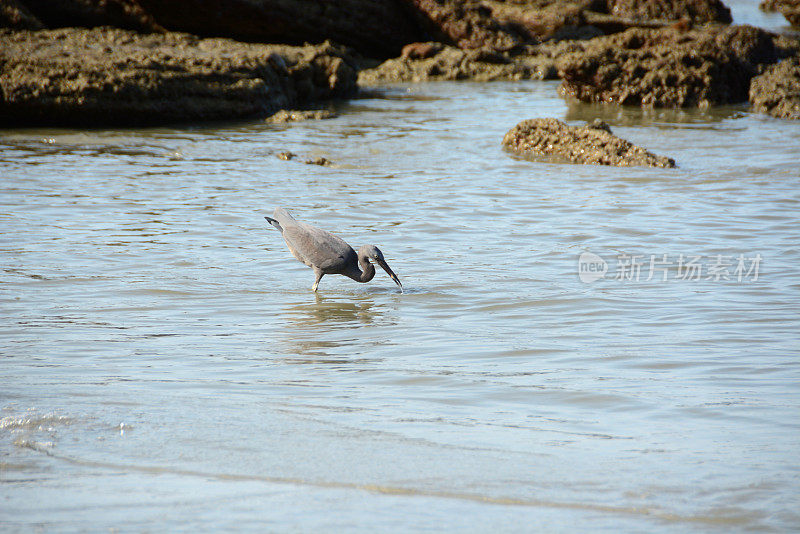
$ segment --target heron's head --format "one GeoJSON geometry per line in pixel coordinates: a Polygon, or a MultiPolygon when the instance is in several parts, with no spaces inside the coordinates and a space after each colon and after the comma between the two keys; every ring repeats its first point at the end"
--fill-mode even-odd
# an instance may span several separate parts
{"type": "Polygon", "coordinates": [[[379,248],[373,245],[364,245],[359,248],[359,256],[368,258],[378,264],[390,277],[402,290],[402,285],[399,279],[386,262],[382,253],[379,248]]]}
{"type": "Polygon", "coordinates": [[[382,253],[379,248],[374,245],[363,245],[359,251],[361,255],[365,256],[370,259],[377,262],[381,261],[385,261],[382,253]]]}

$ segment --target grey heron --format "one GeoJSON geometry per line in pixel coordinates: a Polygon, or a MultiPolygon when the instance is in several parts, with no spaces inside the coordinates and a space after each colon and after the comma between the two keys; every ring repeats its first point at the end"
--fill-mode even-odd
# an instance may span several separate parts
{"type": "Polygon", "coordinates": [[[357,253],[342,239],[324,230],[296,220],[283,208],[279,207],[274,210],[273,217],[264,217],[268,222],[280,231],[290,251],[296,259],[313,269],[316,278],[311,290],[317,291],[320,280],[326,274],[340,274],[362,283],[370,282],[375,275],[375,269],[370,260],[381,266],[395,283],[402,289],[402,285],[397,276],[387,264],[381,251],[375,245],[362,245],[357,253]]]}

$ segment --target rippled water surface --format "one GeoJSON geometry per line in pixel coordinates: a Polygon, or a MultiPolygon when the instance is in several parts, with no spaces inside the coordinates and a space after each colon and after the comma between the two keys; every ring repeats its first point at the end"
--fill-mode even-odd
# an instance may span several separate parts
{"type": "Polygon", "coordinates": [[[556,82],[396,86],[341,106],[339,119],[280,126],[252,123],[114,131],[21,130],[0,132],[1,214],[0,522],[5,530],[51,529],[341,531],[401,530],[659,532],[791,531],[799,528],[800,352],[798,227],[800,130],[797,124],[747,113],[742,106],[713,111],[650,112],[567,104],[555,95],[556,82]],[[566,165],[527,161],[502,151],[499,140],[519,119],[553,116],[576,124],[601,116],[619,135],[678,161],[674,170],[566,165]],[[327,275],[314,295],[312,272],[291,257],[278,233],[262,219],[278,204],[356,244],[376,243],[406,286],[402,294],[382,271],[369,285],[327,275]],[[579,255],[589,252],[607,262],[606,278],[584,282],[579,276],[579,255]],[[302,163],[318,155],[334,161],[330,168],[302,163]],[[702,276],[687,276],[686,263],[696,257],[702,276]],[[290,162],[275,157],[287,149],[299,155],[290,162]],[[638,273],[624,266],[635,255],[638,273]]]}

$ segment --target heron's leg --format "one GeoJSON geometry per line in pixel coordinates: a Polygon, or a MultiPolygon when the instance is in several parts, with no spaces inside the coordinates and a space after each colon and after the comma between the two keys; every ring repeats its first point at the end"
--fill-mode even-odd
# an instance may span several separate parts
{"type": "Polygon", "coordinates": [[[320,281],[322,277],[324,274],[322,271],[314,269],[316,277],[316,278],[312,288],[313,291],[316,292],[320,281]]]}

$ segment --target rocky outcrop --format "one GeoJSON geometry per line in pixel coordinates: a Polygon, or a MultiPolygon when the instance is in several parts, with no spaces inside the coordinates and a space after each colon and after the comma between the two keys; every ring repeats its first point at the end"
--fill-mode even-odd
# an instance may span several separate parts
{"type": "Polygon", "coordinates": [[[756,75],[760,66],[771,64],[793,52],[783,46],[788,43],[775,35],[760,29],[748,26],[709,26],[688,30],[673,26],[659,29],[631,29],[620,34],[595,39],[578,45],[580,50],[560,57],[556,63],[563,81],[559,91],[563,95],[587,102],[599,102],[648,107],[706,107],[710,105],[747,101],[751,78],[756,75]]]}
{"type": "Polygon", "coordinates": [[[383,58],[397,56],[405,45],[418,41],[433,40],[466,50],[477,49],[507,52],[548,41],[585,38],[622,31],[631,27],[659,27],[679,19],[694,23],[711,21],[730,22],[730,11],[718,0],[325,0],[155,0],[0,0],[0,24],[14,28],[37,29],[29,21],[37,20],[46,28],[111,26],[143,32],[180,31],[207,37],[223,37],[249,42],[301,44],[330,40],[353,48],[368,57],[383,58]],[[19,16],[21,12],[29,13],[30,17],[19,16]]]}
{"type": "Polygon", "coordinates": [[[763,0],[758,7],[765,11],[779,11],[789,22],[793,26],[800,27],[800,0],[763,0]]]}
{"type": "Polygon", "coordinates": [[[754,111],[768,114],[775,117],[789,119],[800,120],[800,56],[795,56],[777,63],[752,80],[749,95],[754,111]]]}
{"type": "Polygon", "coordinates": [[[127,30],[100,28],[88,30],[71,28],[33,32],[0,30],[0,91],[0,123],[7,125],[51,124],[64,125],[129,125],[266,116],[282,108],[296,108],[317,100],[351,95],[356,89],[356,72],[346,52],[329,44],[304,47],[246,44],[223,39],[200,39],[191,35],[172,33],[143,35],[127,30]]]}
{"type": "MultiPolygon", "coordinates": [[[[729,76],[716,84],[722,90],[742,65],[722,57],[728,53],[721,50],[728,44],[742,48],[750,38],[762,38],[761,34],[738,30],[720,38],[709,53],[687,60],[672,50],[677,45],[688,51],[700,41],[707,41],[725,28],[691,30],[693,22],[730,21],[730,11],[718,0],[457,0],[406,0],[416,9],[422,25],[441,42],[411,43],[404,47],[402,56],[360,72],[359,83],[410,82],[437,80],[471,80],[475,81],[568,78],[563,91],[586,101],[614,101],[619,96],[628,104],[662,106],[705,105],[705,96],[698,86],[713,82],[708,73],[727,61],[731,68],[721,67],[729,76]],[[627,29],[632,32],[624,36],[593,39],[606,33],[618,33],[627,29]],[[696,84],[698,88],[675,87],[676,84],[696,84]],[[698,72],[682,73],[692,70],[698,61],[698,72]],[[664,84],[664,94],[655,86],[664,84]]],[[[737,101],[745,100],[752,69],[745,69],[746,76],[734,89],[736,93],[730,98],[737,101]]],[[[742,52],[734,50],[729,55],[733,57],[742,52]]]]}
{"type": "Polygon", "coordinates": [[[225,37],[248,42],[296,44],[319,43],[329,40],[354,48],[367,56],[382,57],[396,56],[406,43],[422,40],[425,36],[406,4],[398,0],[167,0],[0,0],[0,27],[19,29],[110,26],[147,33],[165,31],[187,32],[206,37],[225,37]],[[17,6],[41,22],[40,26],[22,25],[15,21],[20,17],[6,15],[6,11],[13,13],[7,6],[17,6]]]}
{"type": "Polygon", "coordinates": [[[526,45],[535,44],[550,40],[577,39],[592,37],[600,33],[615,33],[631,27],[657,27],[682,19],[691,23],[720,22],[731,23],[730,10],[719,0],[440,0],[404,0],[413,10],[421,26],[438,41],[464,49],[488,49],[504,52],[526,45]]]}
{"type": "Polygon", "coordinates": [[[643,166],[669,168],[676,166],[673,159],[654,155],[646,150],[614,135],[607,124],[601,121],[597,121],[582,127],[574,127],[552,118],[525,120],[510,130],[503,138],[503,145],[514,153],[527,157],[549,161],[618,166],[643,166]]]}

